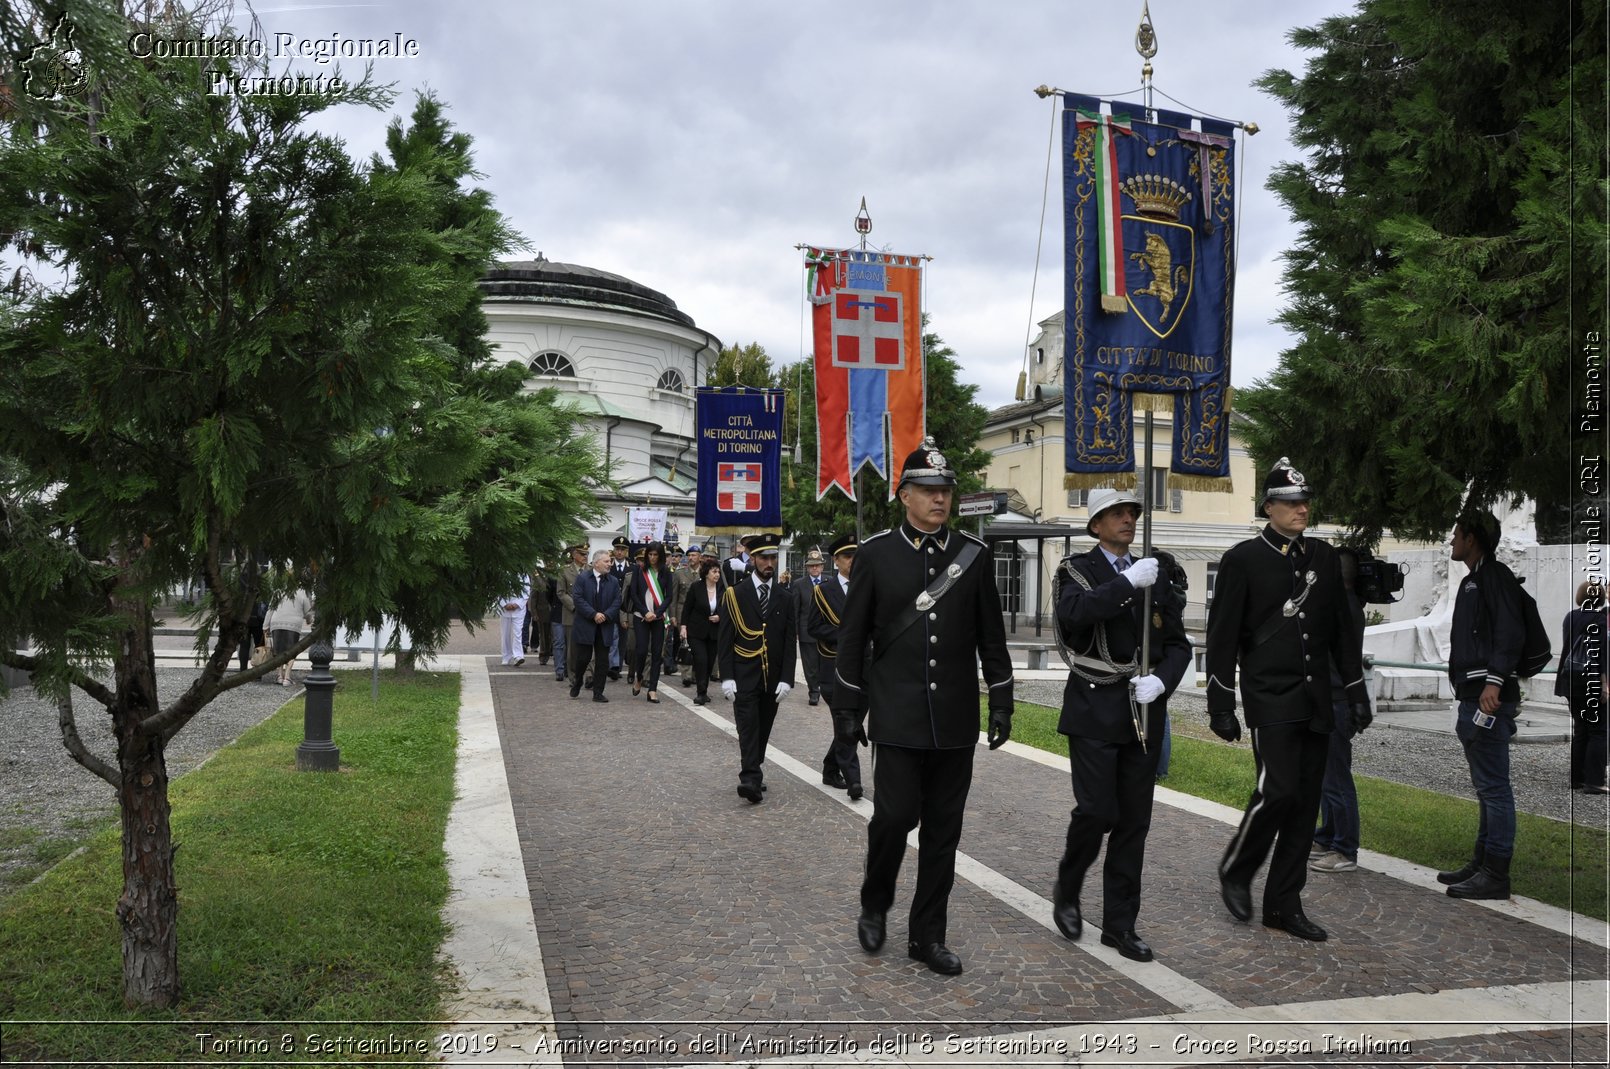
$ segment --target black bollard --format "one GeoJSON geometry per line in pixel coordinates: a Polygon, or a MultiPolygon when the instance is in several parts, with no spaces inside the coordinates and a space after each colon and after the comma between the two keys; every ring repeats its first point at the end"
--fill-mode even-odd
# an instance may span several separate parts
{"type": "Polygon", "coordinates": [[[305,689],[304,708],[304,739],[297,749],[297,771],[339,771],[340,750],[332,742],[333,694],[337,682],[329,667],[335,652],[330,644],[321,638],[311,646],[308,653],[312,668],[303,683],[305,689]]]}

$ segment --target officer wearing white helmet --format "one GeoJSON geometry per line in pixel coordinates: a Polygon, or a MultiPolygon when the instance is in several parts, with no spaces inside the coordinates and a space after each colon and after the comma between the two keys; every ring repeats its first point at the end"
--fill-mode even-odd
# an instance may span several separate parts
{"type": "Polygon", "coordinates": [[[1086,872],[1100,853],[1104,836],[1102,943],[1134,961],[1152,961],[1153,951],[1137,933],[1142,870],[1168,698],[1182,679],[1192,657],[1182,618],[1183,602],[1168,581],[1156,586],[1160,571],[1157,557],[1136,558],[1130,553],[1142,500],[1131,490],[1100,489],[1090,492],[1087,532],[1099,542],[1091,551],[1066,558],[1059,568],[1056,622],[1070,669],[1057,730],[1068,737],[1074,801],[1053,897],[1053,921],[1065,937],[1078,940],[1082,932],[1080,893],[1086,872]],[[1150,626],[1149,664],[1140,664],[1145,628],[1150,626]],[[1149,620],[1145,612],[1144,590],[1154,587],[1149,620]]]}

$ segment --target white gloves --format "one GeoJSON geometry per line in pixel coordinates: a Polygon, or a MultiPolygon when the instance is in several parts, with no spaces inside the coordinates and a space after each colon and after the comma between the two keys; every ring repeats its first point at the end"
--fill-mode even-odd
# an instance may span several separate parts
{"type": "Polygon", "coordinates": [[[721,682],[721,691],[725,699],[730,700],[734,699],[737,689],[735,680],[727,679],[721,682]]]}
{"type": "Polygon", "coordinates": [[[785,682],[779,682],[776,687],[775,692],[775,699],[779,701],[785,698],[791,690],[791,686],[785,682]]]}
{"type": "Polygon", "coordinates": [[[1158,561],[1154,558],[1146,557],[1135,561],[1128,569],[1121,573],[1136,589],[1140,589],[1152,586],[1156,581],[1159,573],[1158,561]]]}
{"type": "Polygon", "coordinates": [[[1149,704],[1162,696],[1166,688],[1164,683],[1156,676],[1150,674],[1133,679],[1135,701],[1141,704],[1149,704]]]}

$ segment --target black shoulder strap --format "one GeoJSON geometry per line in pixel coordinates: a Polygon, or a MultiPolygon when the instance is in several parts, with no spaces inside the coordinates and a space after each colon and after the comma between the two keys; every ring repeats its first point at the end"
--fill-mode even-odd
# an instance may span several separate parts
{"type": "Polygon", "coordinates": [[[935,605],[955,582],[948,574],[951,566],[959,568],[958,577],[965,573],[984,548],[983,544],[967,539],[961,550],[946,571],[935,579],[924,592],[929,600],[920,607],[916,601],[906,606],[886,636],[881,636],[874,651],[874,660],[893,645],[894,641],[935,605]]]}

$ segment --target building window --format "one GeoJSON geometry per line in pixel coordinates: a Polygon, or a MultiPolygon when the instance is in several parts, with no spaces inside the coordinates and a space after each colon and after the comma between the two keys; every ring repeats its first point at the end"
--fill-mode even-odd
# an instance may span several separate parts
{"type": "Polygon", "coordinates": [[[1022,565],[1018,547],[1014,544],[1010,552],[1006,552],[1004,546],[998,546],[994,558],[998,594],[1003,612],[1010,613],[1022,612],[1022,565]]]}
{"type": "Polygon", "coordinates": [[[1019,444],[1021,439],[1020,429],[1015,428],[1011,430],[1011,444],[1019,444]]]}
{"type": "Polygon", "coordinates": [[[1044,348],[1036,348],[1036,364],[1043,364],[1044,360],[1045,352],[1044,348]]]}
{"type": "Polygon", "coordinates": [[[544,351],[534,357],[530,365],[532,371],[539,376],[576,377],[574,365],[565,353],[554,351],[544,351]]]}
{"type": "Polygon", "coordinates": [[[1218,562],[1209,562],[1206,566],[1206,604],[1210,606],[1213,599],[1217,573],[1219,565],[1218,562]]]}
{"type": "Polygon", "coordinates": [[[677,393],[683,393],[685,388],[683,376],[679,370],[672,368],[665,371],[660,377],[656,385],[656,389],[677,393]]]}
{"type": "Polygon", "coordinates": [[[1168,499],[1166,487],[1167,468],[1155,467],[1150,469],[1150,507],[1155,510],[1164,510],[1168,508],[1168,499]]]}
{"type": "Polygon", "coordinates": [[[1076,489],[1067,491],[1067,504],[1069,508],[1080,508],[1086,506],[1088,497],[1088,490],[1082,489],[1076,489]]]}

